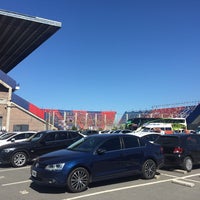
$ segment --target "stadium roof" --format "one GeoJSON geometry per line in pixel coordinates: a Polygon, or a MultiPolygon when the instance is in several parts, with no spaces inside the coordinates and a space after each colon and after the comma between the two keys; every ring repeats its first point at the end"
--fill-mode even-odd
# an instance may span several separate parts
{"type": "Polygon", "coordinates": [[[35,17],[19,14],[12,12],[8,11],[0,10],[0,70],[6,73],[10,71],[19,63],[43,43],[57,31],[61,28],[61,22],[54,21],[37,17],[35,17]]]}

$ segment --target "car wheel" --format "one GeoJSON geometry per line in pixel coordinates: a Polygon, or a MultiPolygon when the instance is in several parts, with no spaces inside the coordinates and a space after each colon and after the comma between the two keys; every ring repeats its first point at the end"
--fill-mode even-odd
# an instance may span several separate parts
{"type": "Polygon", "coordinates": [[[154,177],[156,173],[156,168],[157,170],[156,163],[151,159],[149,159],[145,161],[142,167],[142,172],[143,178],[147,179],[151,179],[154,178],[154,177]]]}
{"type": "Polygon", "coordinates": [[[79,192],[81,192],[87,189],[89,182],[89,174],[87,170],[84,168],[81,167],[74,169],[69,175],[67,179],[67,187],[69,191],[74,193],[79,192]]]}
{"type": "Polygon", "coordinates": [[[185,158],[183,162],[183,169],[187,171],[187,172],[191,172],[191,171],[193,167],[193,161],[192,160],[189,156],[185,158]]]}
{"type": "Polygon", "coordinates": [[[22,152],[17,152],[13,154],[11,158],[11,163],[13,167],[21,167],[25,165],[26,165],[27,161],[27,157],[26,153],[22,152]]]}

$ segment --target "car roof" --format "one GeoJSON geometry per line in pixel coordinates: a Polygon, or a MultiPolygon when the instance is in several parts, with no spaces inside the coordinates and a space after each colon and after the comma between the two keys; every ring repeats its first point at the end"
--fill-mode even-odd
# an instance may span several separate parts
{"type": "Polygon", "coordinates": [[[103,134],[100,134],[90,135],[86,137],[95,137],[108,138],[112,138],[117,136],[117,137],[121,136],[122,137],[129,135],[130,136],[140,138],[138,136],[131,134],[127,134],[119,133],[121,134],[114,133],[112,134],[107,133],[103,134]]]}
{"type": "Polygon", "coordinates": [[[39,133],[43,132],[44,133],[48,133],[61,132],[67,132],[65,133],[70,132],[74,132],[78,133],[78,131],[74,130],[46,130],[42,131],[37,132],[39,133]]]}
{"type": "Polygon", "coordinates": [[[183,137],[187,137],[193,135],[197,135],[195,134],[191,134],[179,133],[175,134],[177,133],[173,134],[165,135],[167,134],[163,135],[160,136],[162,137],[179,137],[179,138],[183,137]]]}

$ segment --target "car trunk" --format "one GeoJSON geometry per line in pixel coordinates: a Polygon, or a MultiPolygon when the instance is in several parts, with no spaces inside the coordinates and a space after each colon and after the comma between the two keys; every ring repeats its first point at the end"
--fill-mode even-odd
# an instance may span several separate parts
{"type": "Polygon", "coordinates": [[[163,149],[163,154],[169,154],[180,153],[181,151],[179,139],[178,137],[171,137],[163,136],[161,137],[155,142],[161,145],[163,149]]]}

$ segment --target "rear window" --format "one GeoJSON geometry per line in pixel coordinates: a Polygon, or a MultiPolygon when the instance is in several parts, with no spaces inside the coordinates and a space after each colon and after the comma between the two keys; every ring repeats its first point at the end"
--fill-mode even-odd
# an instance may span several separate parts
{"type": "Polygon", "coordinates": [[[137,137],[125,136],[123,138],[125,147],[126,149],[129,148],[135,148],[140,146],[139,143],[138,138],[137,137]]]}
{"type": "Polygon", "coordinates": [[[178,146],[179,144],[179,138],[177,137],[170,137],[172,136],[168,137],[166,136],[162,136],[160,137],[156,140],[156,144],[157,143],[163,146],[178,146]]]}

